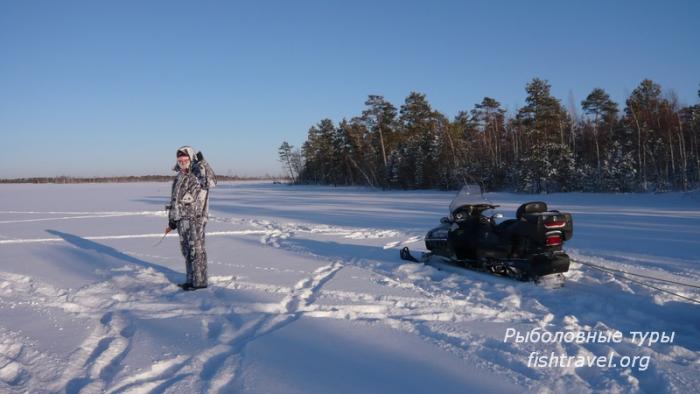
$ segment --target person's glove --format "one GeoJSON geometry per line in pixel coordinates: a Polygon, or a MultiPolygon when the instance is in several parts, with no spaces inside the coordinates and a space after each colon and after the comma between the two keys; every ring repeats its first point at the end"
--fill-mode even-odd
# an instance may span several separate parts
{"type": "Polygon", "coordinates": [[[171,230],[173,230],[177,228],[177,224],[176,221],[172,220],[169,220],[168,225],[171,230]]]}

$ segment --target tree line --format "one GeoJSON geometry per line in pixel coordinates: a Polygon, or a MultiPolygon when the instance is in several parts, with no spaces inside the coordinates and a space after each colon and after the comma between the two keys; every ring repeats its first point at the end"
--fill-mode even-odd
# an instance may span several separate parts
{"type": "MultiPolygon", "coordinates": [[[[124,176],[102,177],[77,177],[67,176],[45,177],[34,177],[6,179],[0,179],[0,184],[19,183],[45,184],[49,183],[56,184],[102,183],[121,183],[144,182],[168,182],[173,180],[174,175],[146,175],[142,176],[124,176]]],[[[217,181],[264,180],[277,179],[270,176],[262,177],[253,177],[222,175],[217,175],[217,181]]]]}
{"type": "Polygon", "coordinates": [[[373,187],[406,189],[427,188],[453,189],[466,182],[479,182],[489,190],[512,190],[526,192],[604,191],[612,192],[686,190],[700,186],[700,104],[682,107],[673,93],[664,96],[660,85],[648,79],[641,82],[626,99],[623,110],[602,88],[593,89],[581,103],[583,113],[579,115],[573,105],[567,110],[552,93],[549,82],[535,77],[525,88],[527,95],[525,105],[510,115],[497,100],[487,96],[469,111],[460,111],[452,121],[431,106],[424,94],[412,92],[398,109],[380,95],[370,95],[365,103],[366,107],[360,115],[335,124],[329,119],[323,119],[309,129],[307,139],[299,149],[284,141],[279,149],[279,158],[293,182],[341,185],[368,185],[373,187]]]}

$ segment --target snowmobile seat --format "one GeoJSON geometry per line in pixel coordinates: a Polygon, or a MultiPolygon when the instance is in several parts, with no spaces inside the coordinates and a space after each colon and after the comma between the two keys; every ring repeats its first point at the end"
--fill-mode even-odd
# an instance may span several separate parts
{"type": "Polygon", "coordinates": [[[523,219],[525,215],[537,213],[546,212],[548,208],[546,203],[541,201],[537,201],[533,202],[528,202],[521,205],[516,212],[517,219],[523,219]]]}
{"type": "Polygon", "coordinates": [[[496,233],[500,235],[506,235],[509,237],[514,231],[519,222],[517,219],[509,219],[504,221],[497,225],[493,228],[496,233]]]}

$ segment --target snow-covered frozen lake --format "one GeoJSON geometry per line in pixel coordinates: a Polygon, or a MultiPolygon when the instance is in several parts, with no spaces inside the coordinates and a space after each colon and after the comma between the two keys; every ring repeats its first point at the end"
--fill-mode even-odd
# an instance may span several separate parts
{"type": "Polygon", "coordinates": [[[206,242],[211,287],[184,293],[174,284],[184,280],[184,265],[175,234],[154,247],[167,223],[164,208],[171,186],[165,182],[140,184],[0,185],[0,392],[156,392],[339,393],[592,392],[700,393],[700,302],[700,278],[700,192],[637,195],[585,194],[522,195],[496,192],[487,195],[510,218],[521,202],[544,199],[552,208],[574,213],[574,238],[565,245],[574,262],[563,288],[553,289],[467,271],[460,274],[400,260],[398,250],[404,246],[423,251],[422,236],[444,216],[454,192],[426,191],[375,191],[367,189],[276,185],[265,183],[224,183],[212,192],[206,242]],[[556,332],[569,339],[581,332],[599,339],[620,331],[621,341],[519,341],[505,334],[556,332]],[[615,365],[565,366],[537,365],[532,356],[551,355],[585,359],[609,357],[615,365]],[[674,342],[641,343],[634,332],[672,338],[674,342]],[[643,276],[615,275],[581,263],[590,263],[643,276]],[[667,292],[644,286],[629,279],[649,284],[667,292]]]}

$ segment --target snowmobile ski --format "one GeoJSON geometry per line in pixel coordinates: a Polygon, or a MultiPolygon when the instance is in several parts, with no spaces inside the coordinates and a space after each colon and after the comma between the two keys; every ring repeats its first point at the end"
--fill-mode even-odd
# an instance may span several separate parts
{"type": "Polygon", "coordinates": [[[565,276],[561,273],[543,276],[540,277],[532,274],[527,271],[527,262],[522,259],[515,260],[497,261],[459,260],[449,258],[429,252],[422,252],[420,256],[416,257],[412,255],[408,247],[403,247],[400,252],[400,256],[402,260],[429,265],[441,271],[450,271],[456,273],[460,273],[465,269],[472,271],[486,273],[501,276],[520,281],[532,281],[540,287],[553,289],[563,287],[565,283],[565,276]]]}

